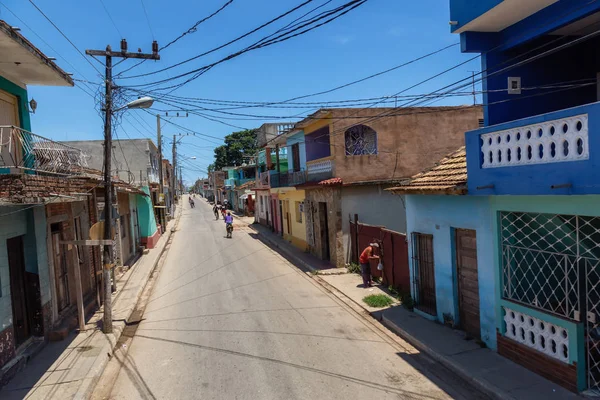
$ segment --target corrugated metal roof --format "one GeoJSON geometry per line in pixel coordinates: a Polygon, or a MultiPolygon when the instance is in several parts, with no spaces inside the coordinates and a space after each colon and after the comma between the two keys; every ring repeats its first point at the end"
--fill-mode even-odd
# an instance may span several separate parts
{"type": "Polygon", "coordinates": [[[404,193],[409,194],[453,194],[458,195],[467,193],[467,177],[466,154],[464,146],[437,163],[434,167],[415,175],[399,186],[387,190],[400,194],[404,193]]]}

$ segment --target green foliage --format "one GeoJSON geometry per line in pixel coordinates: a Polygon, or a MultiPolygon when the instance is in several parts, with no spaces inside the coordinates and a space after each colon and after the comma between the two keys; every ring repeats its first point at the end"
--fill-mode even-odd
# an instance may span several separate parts
{"type": "Polygon", "coordinates": [[[256,151],[256,129],[234,132],[224,138],[225,144],[214,149],[215,161],[211,166],[216,170],[220,170],[224,167],[231,166],[239,166],[245,161],[244,156],[253,155],[256,151]]]}
{"type": "Polygon", "coordinates": [[[360,265],[356,263],[352,262],[347,268],[348,272],[351,273],[355,273],[359,274],[361,273],[360,269],[360,265]]]}
{"type": "Polygon", "coordinates": [[[388,290],[392,296],[400,301],[404,307],[410,310],[413,310],[414,306],[414,301],[409,293],[397,289],[390,285],[388,288],[388,290]]]}
{"type": "Polygon", "coordinates": [[[370,306],[370,307],[377,308],[387,307],[393,304],[394,300],[390,297],[384,294],[373,294],[375,295],[370,295],[363,298],[363,300],[366,304],[370,306]]]}

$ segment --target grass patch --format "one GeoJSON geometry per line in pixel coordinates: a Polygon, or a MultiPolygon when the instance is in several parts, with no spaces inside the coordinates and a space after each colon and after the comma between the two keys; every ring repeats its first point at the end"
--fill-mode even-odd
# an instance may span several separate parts
{"type": "Polygon", "coordinates": [[[376,308],[380,308],[390,306],[394,301],[392,298],[386,295],[382,294],[373,294],[375,295],[370,295],[363,298],[363,300],[368,306],[376,308]]]}

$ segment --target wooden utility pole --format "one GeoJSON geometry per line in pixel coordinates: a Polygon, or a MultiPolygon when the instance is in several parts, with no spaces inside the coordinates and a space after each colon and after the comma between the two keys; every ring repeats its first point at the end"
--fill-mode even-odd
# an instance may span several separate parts
{"type": "MultiPolygon", "coordinates": [[[[163,168],[162,144],[161,129],[160,118],[160,114],[156,114],[157,122],[157,141],[159,160],[159,186],[158,203],[161,204],[161,196],[162,198],[162,205],[166,204],[164,196],[163,168]]],[[[166,210],[165,208],[159,209],[160,221],[163,231],[166,229],[166,210]]]]}
{"type": "Polygon", "coordinates": [[[171,204],[175,205],[174,204],[176,187],[176,181],[177,183],[176,176],[177,172],[176,167],[177,169],[176,162],[176,136],[174,133],[173,138],[172,156],[173,162],[172,184],[171,189],[171,200],[172,198],[171,204]]]}
{"type": "MultiPolygon", "coordinates": [[[[127,52],[127,40],[121,39],[121,52],[113,52],[109,44],[104,51],[102,50],[86,50],[86,54],[92,56],[105,56],[105,99],[104,110],[105,114],[104,135],[104,192],[105,196],[104,213],[104,239],[113,241],[112,228],[113,223],[112,200],[113,194],[111,177],[112,143],[112,118],[113,114],[112,93],[113,88],[112,75],[112,58],[130,58],[159,60],[158,49],[158,44],[155,40],[152,44],[152,54],[136,53],[127,52]]],[[[103,333],[113,333],[112,317],[111,280],[111,270],[113,267],[113,257],[112,244],[108,245],[106,243],[103,247],[103,298],[104,302],[103,325],[103,333]]]]}

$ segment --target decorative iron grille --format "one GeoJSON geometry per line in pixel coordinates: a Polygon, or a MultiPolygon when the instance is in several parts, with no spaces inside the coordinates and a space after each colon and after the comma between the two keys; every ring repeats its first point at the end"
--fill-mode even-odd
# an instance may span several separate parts
{"type": "Polygon", "coordinates": [[[372,155],[377,154],[377,133],[371,128],[365,125],[358,125],[350,128],[345,132],[345,143],[346,155],[372,155]]]}
{"type": "Polygon", "coordinates": [[[526,304],[576,321],[580,320],[581,307],[579,293],[582,255],[597,257],[600,253],[600,249],[597,244],[592,245],[588,237],[594,239],[600,230],[600,218],[564,215],[512,212],[501,212],[501,228],[503,276],[503,290],[502,295],[506,299],[526,304]],[[591,230],[597,231],[595,235],[591,230]]]}

